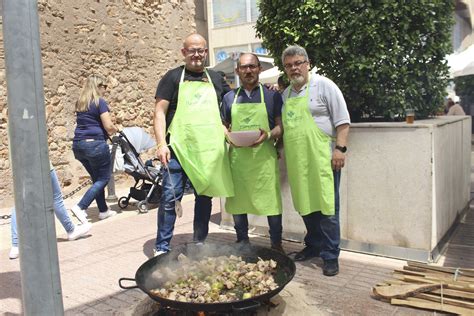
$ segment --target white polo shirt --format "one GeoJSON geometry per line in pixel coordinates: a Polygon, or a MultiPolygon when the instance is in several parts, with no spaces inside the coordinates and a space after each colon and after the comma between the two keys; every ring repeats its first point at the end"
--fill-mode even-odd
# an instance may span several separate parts
{"type": "MultiPolygon", "coordinates": [[[[317,126],[329,136],[336,137],[336,127],[343,124],[350,124],[350,118],[346,103],[341,91],[335,83],[329,79],[323,76],[315,74],[311,74],[309,85],[310,89],[309,94],[309,109],[317,126]]],[[[297,92],[293,88],[290,93],[290,97],[305,96],[308,83],[302,87],[301,91],[297,92]]],[[[287,101],[289,86],[283,93],[282,97],[284,102],[287,101]]],[[[285,105],[283,103],[283,110],[285,105]]]]}

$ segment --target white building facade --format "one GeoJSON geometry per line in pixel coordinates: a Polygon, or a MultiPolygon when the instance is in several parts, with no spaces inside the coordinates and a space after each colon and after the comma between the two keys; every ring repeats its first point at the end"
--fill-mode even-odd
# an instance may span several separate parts
{"type": "Polygon", "coordinates": [[[230,57],[232,57],[241,52],[253,52],[259,54],[267,54],[267,50],[262,45],[262,40],[256,37],[255,26],[256,21],[259,15],[259,12],[257,4],[258,0],[207,0],[208,29],[209,49],[209,64],[212,67],[230,57]]]}

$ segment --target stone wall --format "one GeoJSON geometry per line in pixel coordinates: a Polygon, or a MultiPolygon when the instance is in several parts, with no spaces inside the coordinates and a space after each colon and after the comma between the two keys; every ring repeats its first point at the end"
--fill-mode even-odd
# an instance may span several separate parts
{"type": "MultiPolygon", "coordinates": [[[[75,125],[74,104],[85,77],[93,73],[101,74],[108,79],[108,93],[105,98],[109,103],[116,123],[123,126],[142,126],[152,135],[152,118],[154,106],[154,96],[157,83],[166,71],[182,62],[180,51],[184,37],[195,31],[195,6],[193,0],[38,0],[38,6],[40,21],[40,26],[45,103],[49,116],[48,123],[50,159],[58,171],[63,187],[73,188],[86,174],[81,165],[74,159],[71,148],[75,125]]],[[[13,187],[8,150],[6,86],[5,82],[3,40],[0,32],[0,179],[0,198],[10,199],[13,187]]]]}

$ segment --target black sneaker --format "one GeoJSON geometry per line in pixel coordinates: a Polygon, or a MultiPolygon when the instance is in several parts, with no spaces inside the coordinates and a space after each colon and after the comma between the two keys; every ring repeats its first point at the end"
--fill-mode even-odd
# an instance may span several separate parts
{"type": "Polygon", "coordinates": [[[306,246],[303,250],[297,253],[296,254],[294,257],[294,261],[305,261],[312,258],[320,256],[319,255],[319,251],[316,249],[312,247],[306,246]]]}
{"type": "Polygon", "coordinates": [[[250,240],[247,238],[248,239],[244,239],[238,240],[235,242],[238,244],[250,244],[250,240]]]}
{"type": "Polygon", "coordinates": [[[247,249],[251,247],[251,244],[249,239],[243,239],[241,240],[237,240],[236,242],[236,246],[241,250],[247,249]]]}
{"type": "Polygon", "coordinates": [[[271,249],[275,250],[285,255],[285,252],[282,246],[282,245],[281,241],[280,243],[274,244],[271,245],[271,249]]]}
{"type": "Polygon", "coordinates": [[[338,260],[339,259],[332,259],[328,260],[324,260],[323,270],[323,274],[326,276],[333,276],[337,275],[339,271],[338,260]]]}

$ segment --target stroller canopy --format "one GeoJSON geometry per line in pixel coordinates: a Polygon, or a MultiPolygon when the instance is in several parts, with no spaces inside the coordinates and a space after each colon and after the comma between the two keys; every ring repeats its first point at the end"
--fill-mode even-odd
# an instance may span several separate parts
{"type": "Polygon", "coordinates": [[[125,127],[122,131],[126,136],[128,140],[139,154],[155,146],[156,144],[155,140],[142,128],[138,127],[125,127]]]}

